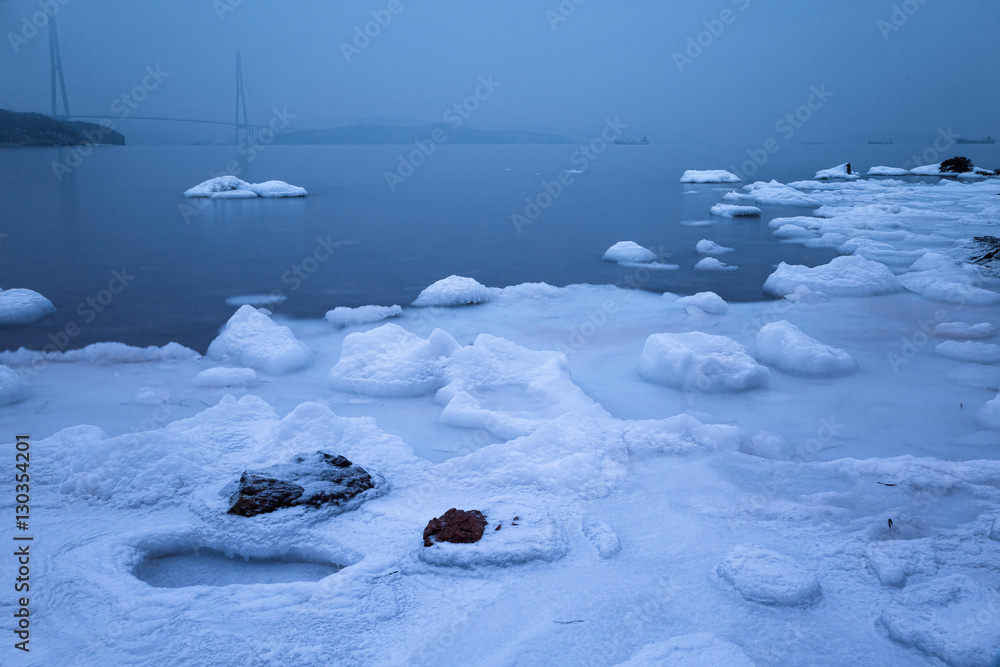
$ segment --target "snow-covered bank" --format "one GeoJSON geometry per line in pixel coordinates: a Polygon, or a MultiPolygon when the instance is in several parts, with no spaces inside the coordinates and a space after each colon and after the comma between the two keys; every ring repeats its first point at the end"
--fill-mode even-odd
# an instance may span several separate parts
{"type": "Polygon", "coordinates": [[[999,283],[960,259],[965,240],[999,225],[996,182],[915,184],[883,180],[753,184],[741,195],[815,199],[818,215],[785,218],[774,230],[790,226],[846,255],[823,267],[781,266],[768,281],[777,301],[728,304],[709,292],[682,298],[603,286],[485,286],[469,278],[450,277],[425,290],[416,307],[334,311],[330,320],[289,321],[243,306],[203,358],[186,349],[102,347],[62,354],[4,353],[0,358],[34,394],[0,409],[4,432],[31,432],[38,590],[31,616],[39,641],[28,664],[384,664],[656,664],[686,658],[698,664],[993,664],[1000,653],[1000,574],[1000,406],[1000,365],[990,357],[1000,315],[991,299],[999,283]],[[342,513],[296,506],[253,517],[227,515],[229,492],[245,470],[261,470],[315,450],[343,456],[382,481],[381,493],[342,513]],[[480,510],[488,523],[478,543],[423,546],[423,528],[450,508],[480,510]],[[185,569],[198,562],[228,583],[227,554],[258,570],[242,584],[210,585],[185,569]]]}

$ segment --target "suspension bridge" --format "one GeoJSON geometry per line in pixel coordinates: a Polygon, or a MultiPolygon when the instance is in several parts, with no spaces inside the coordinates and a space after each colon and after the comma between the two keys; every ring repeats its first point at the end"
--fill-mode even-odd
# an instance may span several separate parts
{"type": "Polygon", "coordinates": [[[247,112],[240,52],[236,52],[236,103],[234,121],[193,119],[189,118],[130,115],[112,118],[107,115],[85,115],[71,113],[67,91],[66,80],[63,69],[55,18],[51,16],[48,28],[49,44],[51,117],[61,120],[127,120],[186,123],[231,126],[234,131],[234,143],[238,145],[243,141],[257,143],[266,132],[272,134],[281,130],[267,125],[250,124],[247,112]],[[58,112],[61,100],[62,112],[58,112]]]}

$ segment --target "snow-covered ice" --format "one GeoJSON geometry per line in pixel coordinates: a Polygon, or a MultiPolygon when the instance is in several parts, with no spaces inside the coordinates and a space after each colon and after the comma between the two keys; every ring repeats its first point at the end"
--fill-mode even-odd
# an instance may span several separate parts
{"type": "Polygon", "coordinates": [[[737,175],[725,170],[686,170],[679,181],[682,183],[736,183],[742,181],[737,175]]]}
{"type": "Polygon", "coordinates": [[[746,217],[761,216],[761,211],[758,207],[752,206],[746,206],[727,204],[716,204],[710,208],[710,214],[722,217],[746,217]]]}
{"type": "Polygon", "coordinates": [[[471,278],[452,275],[434,283],[422,291],[412,305],[417,306],[439,306],[444,307],[476,304],[488,302],[495,298],[501,291],[497,288],[490,288],[483,285],[471,278]]]}
{"type": "Polygon", "coordinates": [[[258,379],[256,372],[251,368],[237,368],[217,367],[207,369],[198,373],[192,380],[194,385],[204,387],[226,388],[231,387],[243,387],[257,383],[258,379]]]}
{"type": "Polygon", "coordinates": [[[733,251],[735,249],[722,246],[708,239],[701,239],[696,245],[696,252],[701,254],[712,255],[728,253],[733,251]]]}
{"type": "Polygon", "coordinates": [[[960,342],[952,340],[939,343],[934,347],[938,354],[949,358],[973,363],[988,364],[1000,362],[1000,345],[971,341],[960,342]]]}
{"type": "Polygon", "coordinates": [[[0,288],[0,327],[15,326],[29,324],[56,312],[55,306],[44,296],[33,290],[18,288],[4,290],[0,288]]]}
{"type": "Polygon", "coordinates": [[[770,550],[750,545],[740,545],[731,551],[716,568],[719,576],[731,584],[746,600],[766,605],[791,606],[811,604],[821,596],[821,587],[815,575],[792,558],[770,550]]]}
{"type": "Polygon", "coordinates": [[[707,291],[680,298],[675,301],[676,305],[687,307],[694,306],[708,313],[717,314],[725,314],[728,310],[728,304],[717,294],[711,291],[707,291]]]}
{"type": "Polygon", "coordinates": [[[621,241],[610,247],[605,253],[603,257],[606,261],[621,262],[648,263],[658,260],[656,254],[649,250],[632,241],[621,241]]]}
{"type": "Polygon", "coordinates": [[[767,369],[759,365],[747,352],[745,347],[729,337],[696,332],[673,334],[654,334],[647,339],[639,360],[639,372],[649,381],[688,391],[739,391],[766,386],[770,377],[767,369]]]}
{"type": "Polygon", "coordinates": [[[735,270],[739,268],[738,266],[727,264],[713,257],[704,257],[695,264],[694,269],[702,271],[722,271],[735,270]]]}
{"type": "Polygon", "coordinates": [[[219,361],[237,364],[259,370],[269,375],[282,375],[298,371],[311,363],[313,355],[308,346],[296,339],[290,328],[274,323],[268,316],[249,305],[243,305],[229,320],[218,337],[210,344],[206,356],[219,361]]]}
{"type": "Polygon", "coordinates": [[[401,315],[403,311],[399,305],[387,306],[368,305],[354,308],[346,307],[338,307],[327,312],[325,316],[326,321],[337,327],[355,326],[379,322],[383,320],[401,315]]]}
{"type": "Polygon", "coordinates": [[[814,177],[816,181],[825,180],[837,179],[846,180],[855,180],[860,178],[860,174],[850,168],[849,163],[845,163],[825,170],[818,171],[814,177]]]}
{"type": "Polygon", "coordinates": [[[988,322],[983,322],[972,324],[961,322],[944,322],[935,326],[933,333],[935,337],[956,339],[963,340],[989,338],[995,336],[997,331],[996,327],[988,322]]]}
{"type": "Polygon", "coordinates": [[[32,392],[15,370],[6,366],[0,365],[0,406],[10,405],[25,400],[31,396],[32,392]]]}
{"type": "Polygon", "coordinates": [[[271,198],[300,197],[307,196],[307,191],[303,188],[289,184],[283,181],[273,180],[257,184],[249,183],[231,175],[226,175],[210,179],[199,184],[184,192],[184,196],[190,198],[206,197],[211,198],[254,198],[258,197],[271,198]]]}
{"type": "Polygon", "coordinates": [[[867,173],[868,176],[904,176],[910,173],[908,170],[902,168],[883,166],[872,166],[867,173]]]}
{"type": "Polygon", "coordinates": [[[902,291],[903,287],[892,273],[885,265],[857,256],[842,256],[834,259],[827,264],[811,268],[799,265],[789,265],[782,262],[764,283],[764,291],[775,296],[785,296],[801,286],[833,296],[872,296],[902,291]]]}
{"type": "Polygon", "coordinates": [[[773,366],[786,373],[810,377],[832,377],[848,374],[858,369],[858,364],[848,352],[822,343],[808,336],[797,327],[789,322],[784,320],[764,325],[756,335],[756,357],[758,361],[773,366]]]}

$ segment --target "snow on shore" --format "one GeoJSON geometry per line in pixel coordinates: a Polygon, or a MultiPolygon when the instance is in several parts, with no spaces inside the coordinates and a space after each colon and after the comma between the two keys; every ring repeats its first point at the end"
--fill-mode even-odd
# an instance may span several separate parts
{"type": "Polygon", "coordinates": [[[284,320],[243,305],[204,357],[177,345],[142,350],[109,343],[63,353],[0,352],[0,394],[19,397],[0,409],[0,429],[32,435],[32,521],[39,586],[32,600],[33,664],[192,664],[630,664],[816,664],[994,664],[1000,656],[1000,578],[1000,368],[993,338],[1000,320],[994,301],[1000,281],[962,261],[965,239],[995,231],[1000,183],[905,183],[883,179],[748,185],[745,195],[815,203],[815,215],[782,219],[772,230],[792,225],[844,255],[821,267],[779,265],[767,283],[776,300],[727,304],[710,292],[678,298],[604,285],[489,287],[452,277],[425,291],[424,307],[402,308],[390,324],[358,310],[328,321],[284,320]],[[298,506],[251,518],[226,514],[228,495],[242,474],[318,450],[341,455],[386,481],[384,493],[340,514],[298,506]],[[423,526],[452,507],[485,513],[485,536],[475,544],[422,545],[423,526]]]}

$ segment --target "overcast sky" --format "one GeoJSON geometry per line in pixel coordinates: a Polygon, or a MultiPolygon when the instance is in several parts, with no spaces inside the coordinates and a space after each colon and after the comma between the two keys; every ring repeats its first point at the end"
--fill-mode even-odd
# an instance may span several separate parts
{"type": "Polygon", "coordinates": [[[48,3],[59,7],[57,19],[72,112],[116,117],[122,108],[113,101],[142,83],[149,67],[168,75],[143,98],[133,113],[229,120],[235,107],[234,52],[242,53],[250,120],[266,122],[273,107],[286,108],[302,123],[317,126],[359,117],[440,121],[446,110],[476,91],[478,78],[490,76],[500,84],[468,122],[482,127],[530,126],[572,133],[599,126],[605,117],[619,116],[638,132],[665,138],[743,138],[773,135],[776,121],[808,101],[813,85],[831,94],[800,137],[822,139],[906,130],[929,133],[948,125],[967,135],[997,134],[1000,1],[984,0],[563,0],[387,0],[263,2],[251,0],[174,0],[159,3],[113,0],[0,0],[0,69],[0,107],[49,112],[48,34],[24,29],[24,22],[48,3]],[[344,44],[354,46],[357,29],[372,21],[372,11],[392,18],[369,43],[345,56],[344,44]]]}

